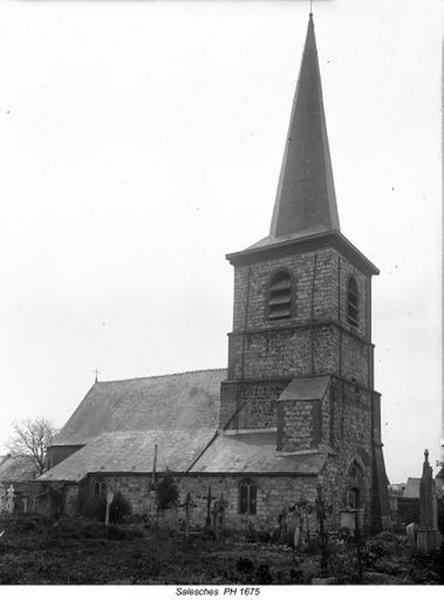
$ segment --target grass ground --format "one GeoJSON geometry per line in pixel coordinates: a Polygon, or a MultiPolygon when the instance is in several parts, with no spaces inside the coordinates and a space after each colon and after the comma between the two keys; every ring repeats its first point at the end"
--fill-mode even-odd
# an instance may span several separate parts
{"type": "MultiPolygon", "coordinates": [[[[319,576],[320,557],[317,552],[297,552],[285,546],[248,542],[226,538],[217,543],[210,538],[194,537],[188,542],[179,534],[148,529],[142,524],[104,527],[100,522],[65,519],[55,522],[39,517],[28,516],[20,518],[0,519],[0,531],[6,530],[0,540],[0,584],[253,584],[309,584],[314,576],[319,576]]],[[[438,552],[426,557],[411,555],[403,538],[389,534],[382,534],[366,541],[361,550],[362,584],[435,584],[444,583],[443,555],[438,552]]],[[[338,545],[332,548],[329,560],[329,574],[336,577],[338,583],[359,583],[358,554],[354,545],[338,545]]]]}

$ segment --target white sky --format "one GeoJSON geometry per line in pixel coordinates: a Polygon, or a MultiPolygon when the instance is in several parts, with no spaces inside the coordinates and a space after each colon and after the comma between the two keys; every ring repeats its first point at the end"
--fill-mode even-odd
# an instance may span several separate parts
{"type": "MultiPolygon", "coordinates": [[[[232,268],[223,257],[256,241],[268,233],[290,111],[307,25],[308,1],[213,1],[203,2],[1,2],[0,7],[0,430],[0,452],[15,419],[40,415],[62,426],[92,384],[96,365],[107,380],[225,366],[232,311],[232,268]]],[[[443,3],[439,0],[318,0],[313,7],[339,213],[343,233],[382,270],[374,282],[373,318],[376,349],[376,387],[383,395],[383,435],[388,476],[394,482],[420,475],[424,448],[430,448],[432,461],[439,458],[441,411],[441,38],[443,3]]]]}

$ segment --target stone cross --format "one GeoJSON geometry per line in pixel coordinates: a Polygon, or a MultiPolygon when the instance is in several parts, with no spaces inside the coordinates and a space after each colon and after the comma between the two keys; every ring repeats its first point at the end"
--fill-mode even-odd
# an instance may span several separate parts
{"type": "Polygon", "coordinates": [[[7,513],[12,514],[14,510],[15,504],[15,490],[13,484],[11,484],[7,491],[6,507],[7,513]]]}
{"type": "Polygon", "coordinates": [[[186,498],[184,503],[185,511],[185,535],[187,540],[189,540],[190,532],[190,514],[194,505],[190,492],[187,492],[186,498]]]}
{"type": "Polygon", "coordinates": [[[427,448],[424,453],[425,459],[423,465],[423,471],[420,483],[419,514],[419,525],[417,535],[417,549],[426,553],[438,548],[440,544],[440,536],[437,524],[437,506],[436,489],[431,466],[428,459],[429,453],[427,448]]]}
{"type": "Polygon", "coordinates": [[[211,526],[211,509],[212,497],[211,486],[208,487],[207,496],[207,503],[206,501],[207,507],[206,524],[207,528],[211,526]]]}

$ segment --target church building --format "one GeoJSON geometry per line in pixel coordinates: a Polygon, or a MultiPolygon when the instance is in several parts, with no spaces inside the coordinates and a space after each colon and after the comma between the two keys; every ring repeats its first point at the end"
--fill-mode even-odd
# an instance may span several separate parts
{"type": "Polygon", "coordinates": [[[177,481],[181,502],[189,492],[193,500],[192,521],[205,524],[208,497],[224,498],[226,527],[241,528],[251,523],[258,529],[275,528],[280,512],[303,499],[314,503],[319,485],[330,512],[330,527],[339,527],[341,510],[359,509],[364,527],[378,531],[389,514],[386,475],[381,440],[380,395],[374,388],[374,349],[371,323],[371,280],[379,271],[340,231],[327,133],[313,20],[310,14],[299,77],[293,104],[269,235],[246,249],[226,256],[234,270],[234,316],[229,341],[228,368],[107,382],[96,381],[47,452],[49,469],[39,480],[64,489],[66,511],[74,510],[79,489],[95,496],[109,489],[120,492],[128,500],[134,514],[148,514],[152,503],[151,484],[155,467],[158,478],[168,469],[177,481]]]}

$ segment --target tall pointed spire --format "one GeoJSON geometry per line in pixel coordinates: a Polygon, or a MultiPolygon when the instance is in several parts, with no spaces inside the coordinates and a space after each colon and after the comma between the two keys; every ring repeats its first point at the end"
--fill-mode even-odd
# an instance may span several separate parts
{"type": "Polygon", "coordinates": [[[304,51],[291,114],[290,122],[270,231],[270,237],[275,238],[289,236],[319,233],[331,230],[339,230],[339,221],[336,202],[322,95],[322,90],[312,14],[310,13],[304,51]]]}

